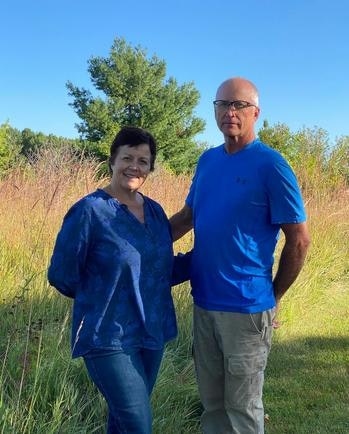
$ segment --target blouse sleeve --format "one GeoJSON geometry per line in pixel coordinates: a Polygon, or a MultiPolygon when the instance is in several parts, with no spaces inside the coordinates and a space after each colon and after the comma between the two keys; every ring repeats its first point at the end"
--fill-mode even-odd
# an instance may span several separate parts
{"type": "Polygon", "coordinates": [[[91,231],[90,214],[82,202],[77,202],[68,212],[65,217],[61,228],[58,234],[52,256],[50,265],[48,271],[48,280],[51,285],[64,295],[71,298],[75,298],[76,293],[81,284],[81,282],[91,236],[91,231]]]}
{"type": "Polygon", "coordinates": [[[191,269],[191,264],[192,250],[184,254],[179,252],[174,258],[173,267],[172,273],[171,286],[174,286],[184,282],[190,279],[191,269]]]}

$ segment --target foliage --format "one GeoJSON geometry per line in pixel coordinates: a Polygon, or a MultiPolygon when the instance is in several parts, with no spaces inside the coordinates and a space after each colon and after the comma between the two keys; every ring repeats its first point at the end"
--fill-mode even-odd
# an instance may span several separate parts
{"type": "Polygon", "coordinates": [[[328,149],[328,133],[321,128],[314,127],[313,129],[308,128],[304,128],[293,134],[287,125],[278,123],[271,127],[266,120],[265,122],[264,120],[263,127],[258,133],[261,140],[284,155],[287,160],[292,164],[296,164],[301,158],[304,163],[304,158],[314,162],[325,163],[328,149]]]}
{"type": "Polygon", "coordinates": [[[8,123],[3,123],[5,124],[0,125],[0,176],[3,176],[15,163],[19,158],[21,147],[19,140],[19,131],[12,128],[10,126],[8,123]]]}
{"type": "Polygon", "coordinates": [[[25,128],[21,133],[21,154],[30,159],[45,148],[55,149],[60,152],[63,149],[69,149],[73,152],[80,154],[84,151],[84,146],[79,139],[69,139],[51,134],[47,135],[41,132],[34,132],[28,128],[25,128]]]}
{"type": "Polygon", "coordinates": [[[349,185],[349,136],[343,136],[338,139],[335,147],[331,151],[329,155],[328,164],[330,176],[336,180],[339,178],[344,178],[349,185]]]}
{"type": "Polygon", "coordinates": [[[296,152],[293,145],[292,140],[292,134],[289,128],[286,124],[282,124],[278,123],[270,128],[268,121],[267,123],[266,119],[263,123],[263,129],[259,130],[258,135],[262,142],[267,144],[278,151],[283,154],[286,159],[290,162],[292,161],[296,152]]]}
{"type": "Polygon", "coordinates": [[[90,91],[74,86],[71,82],[67,83],[69,94],[73,99],[72,106],[82,121],[77,127],[81,135],[89,144],[94,143],[102,156],[107,157],[110,145],[115,135],[122,126],[129,125],[139,126],[148,130],[154,135],[158,143],[160,160],[176,173],[192,169],[202,151],[192,137],[204,130],[204,121],[193,115],[193,111],[199,100],[199,93],[192,82],[181,85],[172,77],[165,81],[166,71],[165,62],[154,55],[148,59],[146,51],[139,46],[134,48],[126,43],[124,39],[116,38],[111,48],[109,57],[92,57],[88,63],[88,70],[93,84],[98,92],[98,96],[93,96],[90,91]]]}
{"type": "Polygon", "coordinates": [[[86,144],[77,139],[69,139],[51,134],[47,135],[41,132],[35,132],[28,128],[20,131],[12,127],[7,123],[0,126],[0,176],[4,176],[8,171],[13,169],[17,165],[24,162],[37,159],[44,149],[50,149],[59,152],[63,151],[64,149],[69,150],[79,156],[93,154],[86,146],[86,144]]]}
{"type": "Polygon", "coordinates": [[[259,130],[258,135],[262,141],[280,152],[288,161],[301,178],[305,181],[303,188],[324,188],[337,186],[341,183],[348,186],[349,178],[349,136],[344,136],[338,139],[332,148],[329,144],[328,132],[323,129],[318,127],[310,128],[304,128],[293,133],[287,125],[278,123],[273,126],[269,126],[268,122],[264,120],[263,128],[259,130]]]}

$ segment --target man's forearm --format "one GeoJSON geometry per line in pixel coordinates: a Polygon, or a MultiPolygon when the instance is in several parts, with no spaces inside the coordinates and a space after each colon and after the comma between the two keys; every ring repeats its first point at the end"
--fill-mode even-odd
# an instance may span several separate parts
{"type": "Polygon", "coordinates": [[[192,213],[189,207],[185,206],[182,210],[172,216],[169,220],[171,225],[173,241],[176,241],[188,232],[193,228],[192,217],[192,213]]]}
{"type": "Polygon", "coordinates": [[[278,302],[296,279],[300,272],[303,266],[307,251],[309,243],[304,244],[296,246],[292,245],[288,245],[286,243],[282,251],[277,272],[273,282],[274,288],[274,294],[278,302]]]}

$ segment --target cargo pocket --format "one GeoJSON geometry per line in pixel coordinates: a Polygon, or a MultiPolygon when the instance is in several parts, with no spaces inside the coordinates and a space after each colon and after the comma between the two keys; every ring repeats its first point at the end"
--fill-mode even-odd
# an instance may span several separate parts
{"type": "Polygon", "coordinates": [[[246,407],[250,401],[261,396],[264,379],[264,372],[267,361],[267,352],[253,355],[248,355],[232,356],[227,359],[227,371],[225,389],[225,403],[227,406],[237,408],[242,407],[246,408],[246,407]]]}

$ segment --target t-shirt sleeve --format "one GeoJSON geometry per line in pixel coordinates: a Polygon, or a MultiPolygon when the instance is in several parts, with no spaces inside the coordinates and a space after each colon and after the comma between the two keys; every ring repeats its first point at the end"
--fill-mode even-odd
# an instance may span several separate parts
{"type": "Polygon", "coordinates": [[[304,222],[306,219],[306,215],[303,201],[299,186],[295,174],[285,159],[280,156],[268,167],[266,178],[269,201],[271,220],[271,224],[298,223],[304,222]]]}
{"type": "Polygon", "coordinates": [[[90,214],[82,202],[78,202],[67,213],[57,237],[48,272],[48,277],[49,283],[65,296],[74,298],[77,290],[81,284],[82,275],[84,267],[91,235],[90,214]]]}

